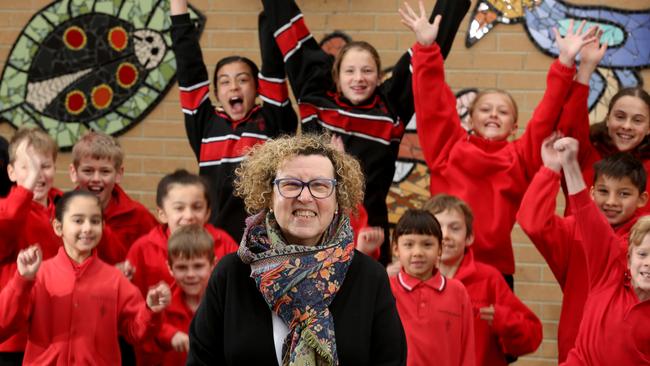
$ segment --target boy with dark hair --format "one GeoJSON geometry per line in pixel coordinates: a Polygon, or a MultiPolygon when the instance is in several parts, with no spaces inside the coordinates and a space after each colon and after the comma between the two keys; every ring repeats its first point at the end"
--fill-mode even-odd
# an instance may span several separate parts
{"type": "Polygon", "coordinates": [[[111,136],[100,132],[90,131],[83,135],[75,144],[72,151],[72,162],[69,167],[70,180],[79,188],[92,192],[99,198],[102,205],[105,225],[103,239],[98,248],[98,254],[100,258],[110,264],[115,264],[123,262],[128,250],[135,240],[157,225],[157,221],[149,211],[140,203],[129,197],[119,184],[124,174],[124,153],[117,140],[111,136]]]}
{"type": "Polygon", "coordinates": [[[536,315],[515,296],[502,276],[496,268],[475,260],[471,248],[473,240],[473,214],[468,205],[457,197],[445,194],[438,194],[425,203],[423,208],[433,214],[441,225],[442,233],[442,252],[439,268],[440,272],[449,278],[453,278],[463,283],[469,295],[474,311],[474,328],[477,365],[491,366],[506,365],[516,357],[533,352],[538,348],[542,340],[542,324],[536,315]]]}
{"type": "MultiPolygon", "coordinates": [[[[560,363],[565,360],[570,349],[574,347],[589,289],[589,273],[582,243],[583,239],[574,215],[563,217],[556,215],[556,198],[560,188],[560,173],[562,166],[556,157],[558,153],[552,146],[560,137],[554,136],[547,138],[542,147],[541,154],[544,165],[534,177],[523,199],[517,217],[519,224],[545,259],[563,291],[562,307],[558,329],[558,358],[560,363]]],[[[648,194],[645,190],[646,184],[646,173],[642,163],[627,153],[619,153],[608,157],[595,164],[594,184],[590,190],[591,197],[614,231],[623,239],[628,237],[630,229],[638,218],[637,210],[647,204],[648,194]]]]}

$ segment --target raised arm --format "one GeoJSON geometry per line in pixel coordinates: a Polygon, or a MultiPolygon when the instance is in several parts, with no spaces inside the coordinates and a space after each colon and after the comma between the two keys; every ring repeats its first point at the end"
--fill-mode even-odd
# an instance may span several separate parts
{"type": "MultiPolygon", "coordinates": [[[[594,40],[595,36],[592,29],[583,32],[585,22],[583,21],[575,32],[572,20],[565,36],[561,37],[558,31],[554,29],[558,46],[560,53],[557,60],[552,64],[547,77],[546,89],[544,95],[527,126],[524,135],[515,142],[518,154],[522,157],[522,162],[525,166],[528,176],[532,178],[541,165],[540,148],[543,140],[555,130],[558,124],[560,113],[569,93],[575,72],[574,59],[583,46],[594,40]]],[[[570,114],[575,111],[565,110],[570,114]]],[[[575,118],[573,115],[568,118],[575,118]]]]}
{"type": "Polygon", "coordinates": [[[272,30],[264,12],[259,15],[258,23],[259,33],[259,40],[262,63],[259,78],[259,86],[258,90],[260,98],[264,101],[264,108],[268,115],[265,115],[267,124],[277,133],[295,134],[298,120],[289,97],[288,87],[286,80],[285,67],[281,52],[275,42],[272,30]]]}
{"type": "Polygon", "coordinates": [[[571,252],[570,241],[576,235],[573,231],[574,226],[564,218],[556,216],[556,198],[560,188],[560,179],[561,161],[558,153],[553,147],[554,142],[559,139],[559,135],[555,134],[544,140],[542,147],[541,155],[544,165],[536,174],[530,184],[521,202],[517,216],[517,220],[524,231],[529,237],[537,249],[543,256],[561,287],[564,288],[571,252]]]}
{"type": "Polygon", "coordinates": [[[155,335],[159,330],[162,324],[162,310],[170,303],[171,297],[171,292],[167,284],[161,282],[149,290],[144,300],[137,287],[129,282],[124,276],[119,276],[119,282],[118,306],[119,312],[119,326],[120,334],[124,336],[130,343],[135,344],[142,342],[155,335]]]}
{"type": "Polygon", "coordinates": [[[443,61],[439,46],[433,42],[437,35],[440,18],[431,25],[423,14],[423,6],[420,7],[420,14],[416,14],[407,4],[404,8],[399,10],[403,23],[416,34],[417,43],[414,48],[413,65],[413,92],[417,123],[418,135],[425,159],[430,169],[435,169],[446,161],[454,144],[466,135],[456,111],[456,99],[449,86],[445,83],[443,61]]]}
{"type": "Polygon", "coordinates": [[[558,140],[553,147],[562,155],[562,166],[570,199],[574,209],[577,225],[582,236],[582,242],[586,257],[591,289],[601,286],[610,280],[619,279],[625,267],[624,261],[622,261],[621,240],[616,234],[611,226],[589,195],[577,160],[578,148],[578,141],[569,137],[558,140]]]}
{"type": "Polygon", "coordinates": [[[17,265],[17,270],[14,276],[0,292],[0,329],[0,342],[1,342],[13,335],[20,329],[27,329],[32,307],[32,289],[36,283],[35,278],[42,261],[42,254],[39,246],[30,246],[19,253],[16,261],[17,265]]]}
{"type": "Polygon", "coordinates": [[[181,105],[184,116],[186,132],[191,146],[198,160],[200,155],[201,140],[207,127],[206,123],[210,120],[209,116],[214,114],[214,108],[211,104],[209,97],[210,91],[210,84],[207,70],[203,58],[198,39],[198,32],[188,13],[186,0],[170,0],[172,20],[171,34],[172,38],[172,47],[175,53],[177,68],[177,76],[179,84],[181,105]]]}

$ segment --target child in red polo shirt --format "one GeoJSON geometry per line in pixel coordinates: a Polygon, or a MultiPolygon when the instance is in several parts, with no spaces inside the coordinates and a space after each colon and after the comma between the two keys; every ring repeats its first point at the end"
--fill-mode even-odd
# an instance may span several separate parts
{"type": "MultiPolygon", "coordinates": [[[[558,359],[561,364],[566,358],[568,353],[574,346],[589,290],[585,285],[589,280],[589,273],[582,244],[583,240],[574,214],[564,217],[556,215],[556,198],[560,189],[560,180],[561,162],[557,159],[553,144],[560,138],[554,135],[544,142],[541,152],[544,165],[534,177],[523,199],[517,218],[522,228],[545,259],[563,291],[562,305],[558,329],[558,359]]],[[[625,242],[631,228],[638,218],[639,209],[646,204],[648,196],[645,192],[646,182],[644,164],[629,154],[619,153],[610,156],[596,163],[593,168],[595,172],[594,184],[590,191],[591,197],[614,231],[625,242]]]]}
{"type": "MultiPolygon", "coordinates": [[[[51,221],[54,215],[54,199],[62,193],[53,186],[57,148],[56,142],[45,132],[37,128],[22,128],[14,134],[8,147],[8,158],[5,168],[9,178],[14,183],[6,197],[0,199],[0,289],[4,287],[14,274],[16,267],[16,259],[19,251],[35,243],[40,245],[44,260],[55,256],[62,243],[60,238],[53,231],[51,221]]],[[[25,347],[27,336],[26,328],[4,340],[0,340],[0,364],[20,365],[25,347]]]]}
{"type": "Polygon", "coordinates": [[[464,287],[458,280],[445,278],[436,267],[442,252],[442,233],[439,223],[429,211],[410,209],[405,212],[398,222],[394,230],[392,244],[393,255],[398,258],[402,268],[396,276],[390,278],[391,289],[396,300],[397,308],[407,337],[407,366],[425,365],[454,366],[475,365],[475,353],[472,304],[464,287]]]}
{"type": "MultiPolygon", "coordinates": [[[[623,250],[624,240],[616,234],[606,216],[613,215],[613,212],[601,212],[595,201],[589,197],[578,160],[578,141],[571,138],[563,138],[554,142],[553,146],[555,153],[550,159],[560,162],[572,203],[587,264],[588,282],[584,284],[589,288],[582,319],[574,347],[568,354],[567,359],[562,365],[650,365],[650,278],[650,218],[642,217],[631,229],[628,250],[623,250]]],[[[647,178],[644,170],[642,180],[647,178]]]]}
{"type": "Polygon", "coordinates": [[[119,185],[124,173],[124,153],[116,139],[109,135],[94,131],[90,131],[81,137],[75,144],[72,151],[72,162],[69,167],[70,180],[81,189],[87,190],[97,195],[102,205],[105,225],[103,239],[98,248],[98,254],[100,258],[110,264],[116,264],[124,261],[129,248],[140,237],[157,225],[157,221],[153,216],[143,205],[129,197],[119,185]]]}
{"type": "Polygon", "coordinates": [[[53,229],[64,241],[56,256],[42,263],[42,251],[36,244],[19,252],[17,260],[17,271],[0,293],[0,338],[17,329],[28,328],[28,336],[23,365],[72,365],[77,364],[120,365],[120,353],[118,343],[118,333],[133,343],[139,342],[154,334],[161,322],[161,311],[170,303],[171,295],[169,287],[163,282],[149,290],[145,302],[137,289],[113,266],[107,264],[97,257],[95,249],[101,239],[103,222],[101,204],[94,194],[81,190],[65,193],[56,204],[53,229]]]}
{"type": "Polygon", "coordinates": [[[180,228],[170,236],[168,246],[168,258],[169,268],[177,286],[173,289],[171,305],[164,312],[164,322],[161,330],[156,337],[157,344],[164,350],[162,365],[168,366],[185,365],[190,342],[188,335],[190,323],[198,307],[215,264],[214,245],[212,237],[203,227],[192,225],[180,228]]]}
{"type": "Polygon", "coordinates": [[[425,203],[423,208],[435,215],[442,229],[442,254],[438,269],[444,276],[458,280],[463,283],[470,297],[474,311],[474,327],[477,365],[492,366],[506,365],[516,357],[534,352],[539,346],[542,340],[542,324],[536,315],[514,295],[510,288],[496,268],[475,260],[471,248],[473,237],[473,214],[468,205],[456,197],[444,194],[438,194],[425,203]]]}

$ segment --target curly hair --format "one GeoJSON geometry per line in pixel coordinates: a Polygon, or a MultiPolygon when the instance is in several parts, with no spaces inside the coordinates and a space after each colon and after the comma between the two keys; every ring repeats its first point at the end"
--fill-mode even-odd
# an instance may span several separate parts
{"type": "Polygon", "coordinates": [[[273,181],[276,177],[276,173],[287,160],[297,156],[320,155],[329,159],[334,167],[336,183],[336,199],[340,209],[345,212],[356,213],[357,205],[363,200],[364,184],[364,177],[359,162],[353,157],[343,152],[337,151],[330,143],[330,135],[326,134],[318,136],[311,134],[304,134],[300,136],[283,136],[254,147],[248,153],[246,158],[235,171],[235,194],[243,198],[248,213],[255,213],[271,207],[273,191],[273,181]]]}

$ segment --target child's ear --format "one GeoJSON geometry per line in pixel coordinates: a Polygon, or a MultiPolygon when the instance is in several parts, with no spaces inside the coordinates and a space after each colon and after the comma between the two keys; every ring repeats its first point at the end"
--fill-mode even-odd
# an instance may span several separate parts
{"type": "Polygon", "coordinates": [[[124,173],[124,166],[122,165],[115,171],[117,171],[115,181],[115,183],[119,184],[121,181],[122,177],[124,173]]]}
{"type": "Polygon", "coordinates": [[[62,223],[60,222],[56,219],[55,218],[52,222],[53,229],[56,235],[60,237],[62,237],[62,223]]]}
{"type": "Polygon", "coordinates": [[[390,245],[392,254],[393,256],[398,258],[399,257],[398,250],[398,243],[393,241],[390,245]]]}
{"type": "Polygon", "coordinates": [[[7,171],[9,179],[13,182],[16,182],[17,180],[15,169],[12,163],[11,163],[7,165],[7,171]]]}
{"type": "Polygon", "coordinates": [[[595,199],[594,195],[595,189],[596,188],[592,185],[589,190],[590,195],[592,198],[593,201],[595,199]]]}
{"type": "Polygon", "coordinates": [[[470,247],[473,243],[474,241],[474,236],[473,234],[469,234],[466,238],[465,241],[465,245],[466,247],[470,247]]]}
{"type": "Polygon", "coordinates": [[[644,191],[644,192],[640,194],[637,205],[637,208],[641,208],[645,206],[647,204],[649,196],[647,191],[644,191]]]}
{"type": "Polygon", "coordinates": [[[156,208],[157,212],[158,220],[163,224],[167,224],[168,222],[168,218],[167,218],[165,213],[164,210],[159,207],[156,208]]]}
{"type": "Polygon", "coordinates": [[[166,261],[166,263],[170,276],[172,276],[173,279],[174,277],[173,272],[171,267],[169,261],[166,261]]]}
{"type": "Polygon", "coordinates": [[[69,166],[69,175],[70,179],[73,184],[78,184],[78,179],[77,170],[73,163],[70,163],[69,166]]]}
{"type": "Polygon", "coordinates": [[[512,128],[510,135],[514,137],[514,135],[515,137],[518,130],[518,123],[516,122],[514,122],[512,128]]]}

